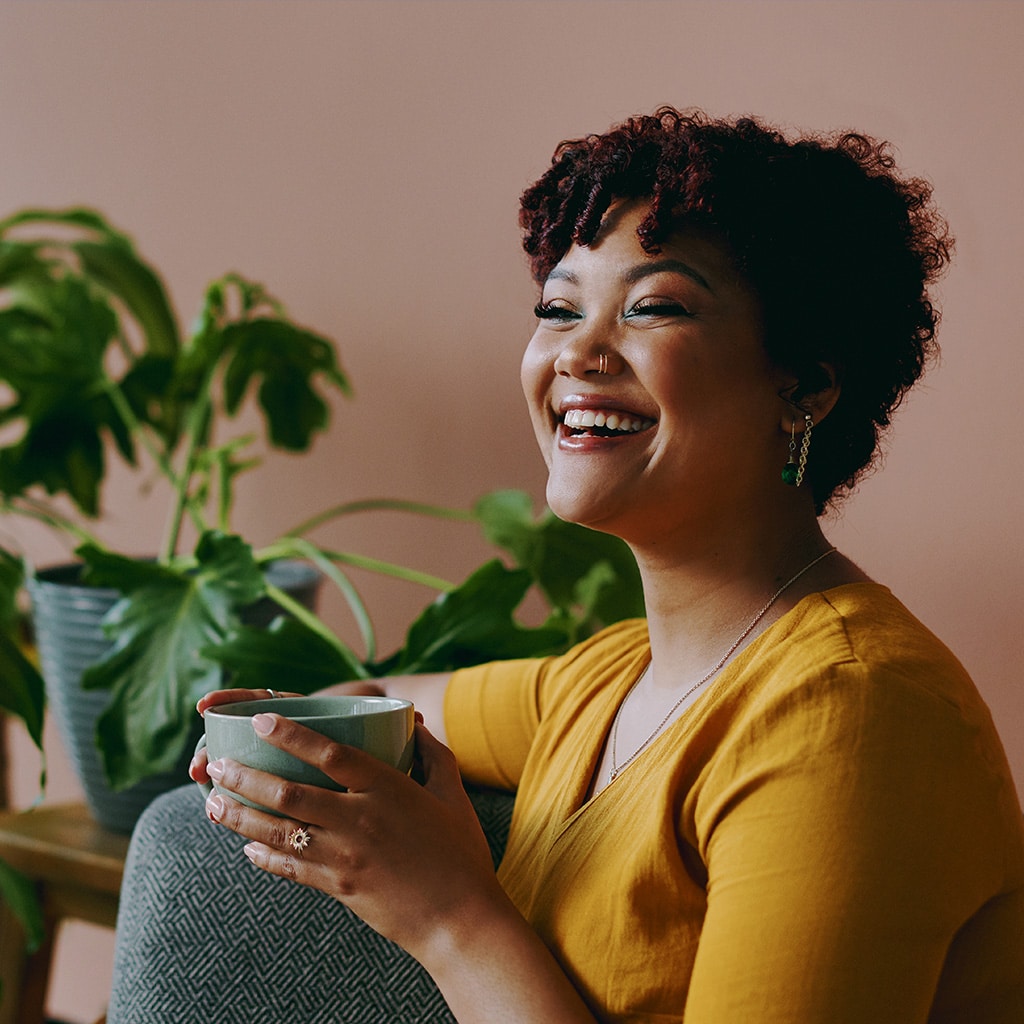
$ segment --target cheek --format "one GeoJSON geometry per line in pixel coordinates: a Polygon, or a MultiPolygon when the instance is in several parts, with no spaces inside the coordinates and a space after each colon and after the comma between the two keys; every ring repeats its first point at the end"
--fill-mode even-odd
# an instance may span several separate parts
{"type": "Polygon", "coordinates": [[[550,362],[546,357],[543,347],[534,334],[524,351],[520,367],[520,381],[523,392],[531,408],[531,413],[534,412],[534,403],[544,395],[552,374],[550,362]]]}

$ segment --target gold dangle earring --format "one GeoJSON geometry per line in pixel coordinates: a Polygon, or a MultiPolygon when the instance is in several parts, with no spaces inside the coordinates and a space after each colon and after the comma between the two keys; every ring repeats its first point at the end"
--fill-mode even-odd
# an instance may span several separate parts
{"type": "Polygon", "coordinates": [[[794,419],[791,426],[791,438],[789,444],[789,458],[782,471],[782,481],[788,485],[800,487],[804,478],[810,444],[813,421],[809,413],[804,415],[805,427],[799,448],[799,455],[797,455],[797,447],[795,425],[796,421],[794,419]]]}

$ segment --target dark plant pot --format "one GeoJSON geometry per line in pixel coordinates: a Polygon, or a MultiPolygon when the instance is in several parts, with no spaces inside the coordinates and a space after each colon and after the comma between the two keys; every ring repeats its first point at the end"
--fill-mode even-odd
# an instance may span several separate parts
{"type": "MultiPolygon", "coordinates": [[[[187,766],[203,728],[197,714],[195,733],[175,771],[152,775],[125,790],[114,791],[107,782],[96,744],[96,723],[111,700],[106,691],[85,691],[80,684],[84,671],[102,657],[111,645],[102,632],[101,620],[121,595],[117,590],[79,584],[80,566],[71,564],[42,570],[27,580],[32,603],[35,638],[47,691],[47,700],[72,765],[83,788],[92,815],[102,826],[118,833],[130,833],[145,807],[158,795],[187,782],[187,766]]],[[[285,561],[271,565],[267,575],[274,584],[313,611],[322,577],[316,570],[302,563],[285,561]]],[[[252,625],[267,625],[280,610],[271,600],[265,598],[245,611],[244,620],[252,625]]]]}

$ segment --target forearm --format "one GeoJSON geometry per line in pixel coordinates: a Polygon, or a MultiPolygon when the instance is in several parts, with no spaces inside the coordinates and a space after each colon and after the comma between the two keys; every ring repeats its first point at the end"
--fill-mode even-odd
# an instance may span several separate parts
{"type": "Polygon", "coordinates": [[[465,909],[457,921],[437,930],[418,956],[440,989],[459,1024],[575,1024],[595,1024],[596,1020],[547,947],[503,893],[485,908],[465,909]]]}

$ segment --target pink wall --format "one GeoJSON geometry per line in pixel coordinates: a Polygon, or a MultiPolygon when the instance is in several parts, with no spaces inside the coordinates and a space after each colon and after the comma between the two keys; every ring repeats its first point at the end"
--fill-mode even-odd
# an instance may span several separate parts
{"type": "MultiPolygon", "coordinates": [[[[758,112],[785,125],[861,128],[896,142],[906,169],[931,177],[960,242],[955,267],[942,287],[944,360],[900,414],[884,472],[869,479],[830,527],[831,538],[886,583],[960,654],[993,710],[1022,791],[1024,787],[1024,700],[1021,695],[1024,571],[1019,533],[1024,487],[1019,390],[1024,371],[1019,308],[1024,208],[1020,200],[1023,5],[1010,2],[654,0],[285,2],[55,2],[39,0],[0,6],[0,215],[27,204],[92,203],[128,229],[165,274],[183,316],[193,316],[206,281],[231,268],[263,280],[307,323],[336,336],[359,397],[337,410],[334,431],[307,459],[279,461],[245,487],[241,527],[257,543],[332,502],[380,494],[463,506],[491,487],[520,486],[542,495],[542,473],[517,386],[518,355],[531,329],[532,292],[517,245],[516,195],[546,165],[555,142],[664,102],[702,106],[714,113],[758,112]]],[[[324,535],[332,543],[459,578],[485,551],[462,531],[363,518],[324,535]]],[[[69,1020],[91,1020],[103,1006],[109,937],[70,934],[52,1012],[69,1020]]],[[[133,480],[119,479],[109,497],[108,538],[128,528],[139,551],[153,546],[162,520],[158,506],[137,499],[133,480]]],[[[365,588],[389,645],[425,597],[370,583],[365,588]]],[[[52,738],[53,800],[75,793],[52,738]]],[[[39,561],[57,556],[51,545],[7,522],[39,561]]],[[[31,797],[31,757],[19,789],[31,797]]]]}

